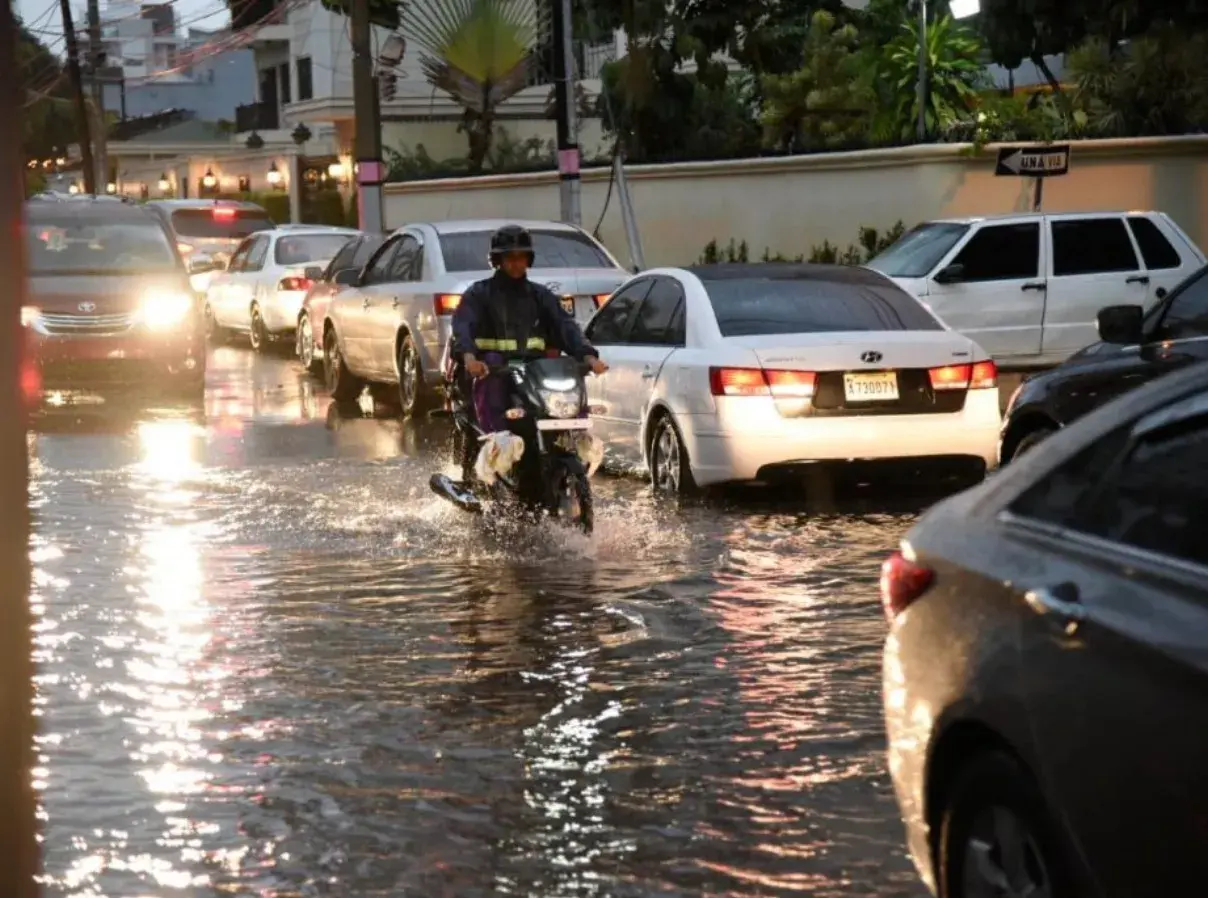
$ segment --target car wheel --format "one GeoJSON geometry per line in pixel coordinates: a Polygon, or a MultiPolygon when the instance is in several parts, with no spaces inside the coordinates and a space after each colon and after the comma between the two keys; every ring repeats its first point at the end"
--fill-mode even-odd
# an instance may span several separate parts
{"type": "Polygon", "coordinates": [[[403,417],[411,417],[419,415],[427,411],[431,404],[432,397],[425,387],[418,349],[411,334],[406,334],[400,342],[397,361],[399,374],[398,401],[403,417]]]}
{"type": "Polygon", "coordinates": [[[298,359],[310,373],[317,373],[321,365],[321,360],[315,346],[313,333],[308,316],[304,314],[299,317],[297,324],[295,346],[298,359]]]}
{"type": "Polygon", "coordinates": [[[1007,754],[995,752],[978,756],[959,773],[949,791],[939,833],[938,870],[940,898],[989,898],[993,896],[1029,896],[1033,898],[1061,898],[1071,894],[1069,875],[1064,866],[1059,841],[1039,793],[1030,776],[1007,754]]]}
{"type": "Polygon", "coordinates": [[[203,320],[205,336],[208,342],[214,345],[220,345],[226,343],[229,338],[229,333],[227,329],[218,325],[210,303],[206,303],[203,312],[203,320]]]}
{"type": "Polygon", "coordinates": [[[252,349],[259,353],[265,351],[269,341],[269,337],[258,303],[253,303],[250,312],[250,319],[249,338],[252,349]]]}
{"type": "Polygon", "coordinates": [[[343,361],[335,331],[330,329],[325,333],[324,348],[324,362],[325,380],[328,391],[337,402],[348,402],[356,399],[364,388],[365,382],[348,371],[343,361]]]}
{"type": "Polygon", "coordinates": [[[669,496],[681,496],[689,494],[695,490],[695,483],[692,476],[687,452],[681,434],[669,414],[661,413],[653,424],[648,456],[652,487],[656,493],[669,496]]]}
{"type": "Polygon", "coordinates": [[[1042,426],[1027,433],[1023,437],[1017,444],[1011,457],[1012,461],[1019,458],[1024,454],[1034,448],[1054,433],[1056,432],[1054,428],[1046,426],[1042,426]]]}

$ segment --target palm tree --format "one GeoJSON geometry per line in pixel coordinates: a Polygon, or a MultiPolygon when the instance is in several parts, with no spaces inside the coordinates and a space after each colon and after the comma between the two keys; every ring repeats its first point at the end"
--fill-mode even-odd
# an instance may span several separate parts
{"type": "Polygon", "coordinates": [[[404,31],[419,45],[420,66],[429,84],[448,93],[464,110],[462,128],[467,134],[469,143],[468,159],[470,172],[480,173],[491,148],[498,106],[526,87],[529,57],[536,40],[536,0],[418,0],[407,9],[404,31]]]}

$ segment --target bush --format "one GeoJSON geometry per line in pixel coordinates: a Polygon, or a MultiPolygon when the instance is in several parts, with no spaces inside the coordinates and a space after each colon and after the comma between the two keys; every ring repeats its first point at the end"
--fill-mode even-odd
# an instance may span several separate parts
{"type": "MultiPolygon", "coordinates": [[[[808,254],[802,253],[790,258],[781,253],[772,254],[769,247],[765,249],[759,261],[766,262],[780,262],[858,265],[865,264],[898,241],[906,231],[903,221],[899,221],[883,233],[873,227],[861,227],[857,241],[843,250],[828,241],[812,246],[808,254]]],[[[746,240],[736,243],[733,237],[725,247],[720,247],[715,239],[705,245],[697,264],[745,263],[749,261],[749,247],[746,240]]]]}

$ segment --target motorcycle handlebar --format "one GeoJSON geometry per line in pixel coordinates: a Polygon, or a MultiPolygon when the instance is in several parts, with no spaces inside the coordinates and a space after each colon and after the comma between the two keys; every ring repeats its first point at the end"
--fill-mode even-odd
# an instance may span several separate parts
{"type": "MultiPolygon", "coordinates": [[[[488,376],[494,376],[508,372],[511,366],[505,365],[487,365],[488,376]]],[[[577,367],[580,373],[585,376],[592,373],[591,365],[585,362],[577,362],[577,367]]]]}

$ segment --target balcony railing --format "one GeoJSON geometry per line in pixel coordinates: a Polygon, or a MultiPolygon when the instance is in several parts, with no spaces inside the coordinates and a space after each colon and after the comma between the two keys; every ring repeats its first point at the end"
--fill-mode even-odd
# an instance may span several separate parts
{"type": "Polygon", "coordinates": [[[236,133],[264,130],[273,130],[279,128],[279,114],[276,106],[264,103],[254,103],[236,107],[235,114],[236,133]]]}

